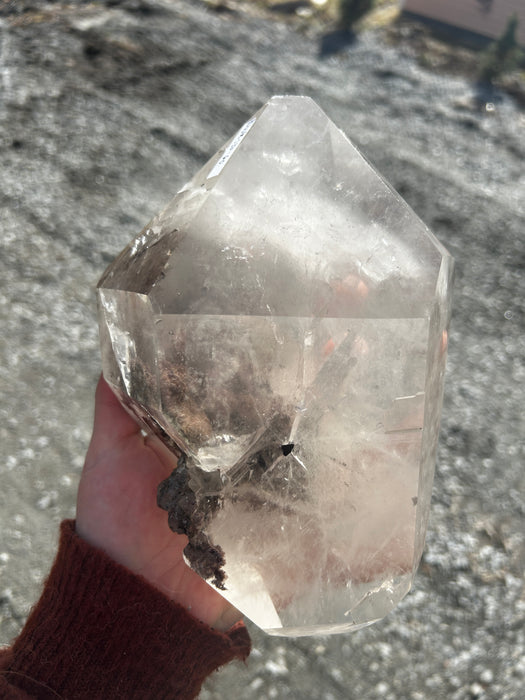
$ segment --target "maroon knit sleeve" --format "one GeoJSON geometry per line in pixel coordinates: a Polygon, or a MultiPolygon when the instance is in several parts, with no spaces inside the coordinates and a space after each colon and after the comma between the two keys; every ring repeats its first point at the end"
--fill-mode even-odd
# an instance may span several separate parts
{"type": "Polygon", "coordinates": [[[60,546],[42,595],[13,646],[0,654],[0,697],[15,700],[34,698],[41,700],[61,698],[69,700],[158,700],[195,698],[207,675],[234,658],[245,660],[250,650],[250,639],[243,623],[238,623],[226,633],[217,632],[195,619],[181,606],[171,601],[144,579],[115,562],[100,550],[90,545],[76,535],[73,521],[64,521],[61,527],[60,546]]]}

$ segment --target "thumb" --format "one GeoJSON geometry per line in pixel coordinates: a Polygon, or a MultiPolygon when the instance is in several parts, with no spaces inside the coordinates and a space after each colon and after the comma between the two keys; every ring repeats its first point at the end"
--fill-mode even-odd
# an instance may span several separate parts
{"type": "Polygon", "coordinates": [[[95,396],[95,411],[93,432],[89,450],[96,453],[114,448],[119,442],[140,432],[140,428],[137,422],[125,410],[109,385],[101,374],[97,386],[95,396]]]}

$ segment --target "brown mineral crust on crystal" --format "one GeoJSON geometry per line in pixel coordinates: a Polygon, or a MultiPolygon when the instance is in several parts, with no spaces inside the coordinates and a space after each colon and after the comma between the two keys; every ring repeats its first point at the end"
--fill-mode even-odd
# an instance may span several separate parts
{"type": "Polygon", "coordinates": [[[234,339],[229,342],[235,369],[218,366],[204,341],[201,345],[187,347],[185,334],[177,330],[170,335],[169,346],[165,350],[159,374],[163,406],[173,422],[190,442],[204,443],[216,433],[242,435],[257,431],[262,424],[260,410],[267,411],[269,407],[255,402],[254,395],[272,397],[271,387],[265,385],[266,377],[256,376],[253,358],[245,353],[234,339]],[[222,378],[218,384],[217,377],[222,378]]]}
{"type": "Polygon", "coordinates": [[[156,396],[155,388],[156,384],[156,378],[146,363],[140,360],[140,356],[136,356],[131,360],[130,375],[130,388],[129,395],[133,396],[138,406],[143,406],[154,405],[156,396]]]}
{"type": "Polygon", "coordinates": [[[220,546],[210,544],[209,539],[202,533],[194,539],[184,548],[184,553],[190,564],[193,570],[206,580],[210,580],[219,590],[226,590],[224,583],[226,575],[222,568],[225,564],[225,558],[223,550],[220,546]]]}
{"type": "Polygon", "coordinates": [[[168,523],[171,530],[177,533],[186,535],[189,541],[183,552],[193,569],[206,580],[210,580],[218,589],[225,590],[224,582],[227,576],[222,568],[225,563],[224,551],[217,545],[213,545],[205,534],[204,529],[220,506],[220,500],[218,496],[212,496],[208,495],[200,496],[194,492],[190,485],[191,474],[186,465],[187,457],[183,454],[179,459],[177,467],[168,478],[159,484],[157,495],[157,505],[168,512],[168,523]]]}
{"type": "Polygon", "coordinates": [[[160,384],[162,392],[163,404],[168,415],[173,422],[180,427],[182,433],[188,440],[205,440],[210,438],[212,434],[212,426],[205,413],[198,407],[197,403],[188,396],[187,389],[189,384],[185,368],[178,366],[163,367],[160,373],[160,384]]]}

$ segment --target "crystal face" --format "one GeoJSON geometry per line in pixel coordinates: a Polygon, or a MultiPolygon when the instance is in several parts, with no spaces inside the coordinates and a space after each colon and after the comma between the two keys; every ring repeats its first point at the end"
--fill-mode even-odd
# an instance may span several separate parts
{"type": "Polygon", "coordinates": [[[124,404],[169,446],[185,453],[171,480],[159,488],[159,505],[169,511],[171,529],[188,534],[187,562],[253,622],[271,634],[296,635],[339,632],[367,625],[385,616],[408,592],[422,552],[429,509],[440,417],[453,261],[434,236],[310,98],[276,97],[270,100],[194,177],[108,268],[97,286],[104,376],[124,404]]]}

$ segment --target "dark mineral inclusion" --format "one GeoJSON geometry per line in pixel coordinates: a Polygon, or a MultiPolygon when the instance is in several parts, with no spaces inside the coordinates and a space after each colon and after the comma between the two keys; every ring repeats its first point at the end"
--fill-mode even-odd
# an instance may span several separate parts
{"type": "Polygon", "coordinates": [[[225,590],[224,582],[227,577],[222,567],[225,563],[224,552],[220,546],[212,544],[203,531],[220,506],[220,497],[210,495],[198,496],[193,490],[190,485],[191,476],[186,464],[187,457],[183,454],[179,459],[177,467],[168,478],[159,484],[157,495],[157,505],[168,512],[168,523],[171,530],[179,534],[186,534],[190,543],[185,547],[184,553],[193,570],[206,580],[211,581],[218,589],[225,590]]]}

